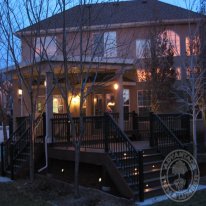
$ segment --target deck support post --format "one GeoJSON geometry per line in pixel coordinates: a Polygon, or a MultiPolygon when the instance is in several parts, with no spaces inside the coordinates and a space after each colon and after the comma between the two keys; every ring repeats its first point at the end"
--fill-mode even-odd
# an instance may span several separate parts
{"type": "Polygon", "coordinates": [[[52,139],[52,129],[51,120],[53,116],[53,97],[52,93],[53,87],[53,73],[51,72],[46,72],[46,134],[47,142],[50,143],[51,143],[52,139]]]}
{"type": "Polygon", "coordinates": [[[2,141],[1,146],[1,175],[4,176],[5,176],[4,163],[4,157],[5,159],[4,154],[4,144],[2,141]]]}
{"type": "Polygon", "coordinates": [[[118,74],[118,86],[116,98],[117,110],[117,111],[119,114],[119,120],[118,122],[119,126],[122,130],[123,132],[124,130],[124,107],[123,92],[123,74],[118,74]]]}
{"type": "Polygon", "coordinates": [[[139,153],[138,157],[139,155],[139,198],[140,202],[143,202],[144,200],[144,174],[143,159],[143,151],[139,151],[138,153],[139,153]]]}
{"type": "Polygon", "coordinates": [[[154,146],[155,145],[154,134],[153,125],[154,123],[153,118],[153,114],[154,113],[150,112],[150,141],[149,139],[150,143],[150,146],[154,146]]]}

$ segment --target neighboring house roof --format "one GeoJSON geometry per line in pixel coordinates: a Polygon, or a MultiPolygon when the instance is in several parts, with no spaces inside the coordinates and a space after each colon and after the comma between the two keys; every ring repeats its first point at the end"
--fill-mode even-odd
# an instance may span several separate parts
{"type": "MultiPolygon", "coordinates": [[[[136,0],[132,1],[123,1],[104,3],[90,4],[84,5],[82,10],[83,14],[83,26],[92,26],[105,25],[116,24],[133,23],[137,22],[141,23],[146,22],[159,21],[163,20],[165,21],[180,20],[193,19],[202,17],[203,16],[192,11],[175,6],[168,4],[155,0],[136,0]]],[[[63,18],[64,14],[62,12],[39,22],[21,30],[20,32],[24,31],[39,30],[58,29],[62,28],[63,22],[63,18]]],[[[72,27],[76,27],[79,25],[80,15],[80,6],[76,6],[65,11],[66,23],[66,28],[72,27]]]]}

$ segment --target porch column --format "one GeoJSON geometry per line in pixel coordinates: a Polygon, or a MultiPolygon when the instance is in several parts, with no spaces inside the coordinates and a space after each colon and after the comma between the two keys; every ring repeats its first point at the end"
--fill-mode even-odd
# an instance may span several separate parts
{"type": "Polygon", "coordinates": [[[46,134],[47,142],[50,143],[51,143],[52,137],[52,129],[51,120],[53,117],[53,97],[52,93],[53,85],[53,76],[52,72],[46,72],[46,134]]]}
{"type": "Polygon", "coordinates": [[[118,84],[119,86],[117,90],[116,101],[117,107],[117,111],[119,114],[119,126],[123,131],[124,129],[124,107],[123,92],[123,74],[120,74],[118,80],[118,84]]]}
{"type": "Polygon", "coordinates": [[[92,96],[91,94],[87,96],[86,101],[86,116],[92,116],[93,115],[92,111],[93,101],[93,97],[92,99],[93,94],[92,96]]]}

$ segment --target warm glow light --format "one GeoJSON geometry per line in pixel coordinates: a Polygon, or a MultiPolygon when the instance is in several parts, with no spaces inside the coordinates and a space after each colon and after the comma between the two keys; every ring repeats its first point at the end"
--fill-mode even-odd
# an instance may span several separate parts
{"type": "Polygon", "coordinates": [[[94,101],[95,105],[97,102],[97,98],[95,96],[94,101]]]}
{"type": "Polygon", "coordinates": [[[63,167],[61,170],[62,174],[64,171],[63,167]]]}
{"type": "Polygon", "coordinates": [[[18,95],[22,95],[23,93],[22,89],[18,89],[18,95]]]}
{"type": "Polygon", "coordinates": [[[153,165],[152,167],[154,168],[156,166],[153,165]]]}
{"type": "Polygon", "coordinates": [[[56,98],[53,99],[54,102],[58,102],[58,99],[56,98]]]}
{"type": "Polygon", "coordinates": [[[125,156],[128,154],[124,153],[124,157],[125,156]]]}
{"type": "Polygon", "coordinates": [[[72,99],[72,103],[74,104],[78,104],[80,101],[80,97],[78,96],[73,96],[72,99]]]}
{"type": "Polygon", "coordinates": [[[44,82],[44,85],[46,88],[47,84],[46,79],[44,82]]]}
{"type": "Polygon", "coordinates": [[[118,90],[119,86],[116,82],[113,87],[114,87],[115,90],[118,90]]]}
{"type": "Polygon", "coordinates": [[[107,106],[115,106],[115,102],[108,102],[107,106]]]}
{"type": "Polygon", "coordinates": [[[98,181],[101,182],[102,180],[101,176],[98,181]]]}

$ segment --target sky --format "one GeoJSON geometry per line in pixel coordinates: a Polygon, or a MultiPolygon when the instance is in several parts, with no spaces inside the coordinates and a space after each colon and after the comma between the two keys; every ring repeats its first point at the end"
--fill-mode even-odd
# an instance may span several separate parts
{"type": "Polygon", "coordinates": [[[200,0],[159,0],[166,3],[175,5],[181,7],[192,10],[195,10],[193,11],[197,10],[198,6],[199,8],[200,0]]]}

